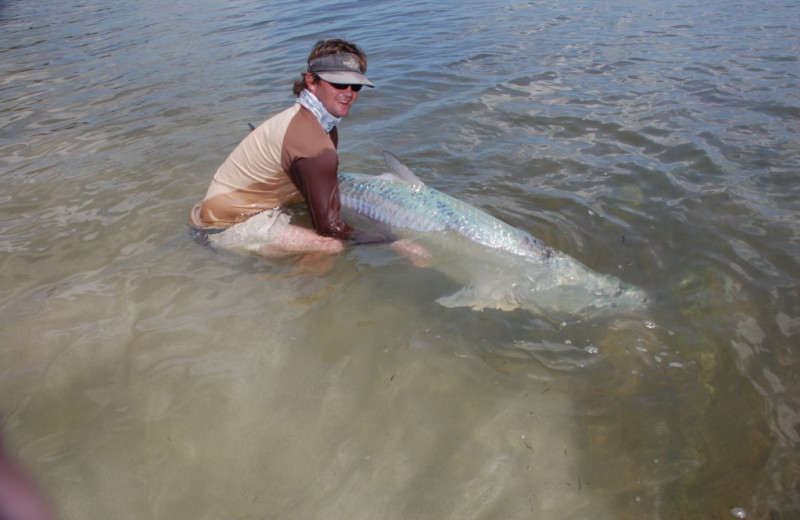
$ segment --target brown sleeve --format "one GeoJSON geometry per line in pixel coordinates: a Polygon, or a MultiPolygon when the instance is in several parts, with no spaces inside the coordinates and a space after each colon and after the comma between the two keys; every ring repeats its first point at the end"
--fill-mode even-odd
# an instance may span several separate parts
{"type": "Polygon", "coordinates": [[[312,113],[304,108],[298,112],[287,130],[283,145],[282,162],[285,170],[295,186],[306,201],[315,231],[319,234],[349,241],[355,243],[387,242],[387,237],[374,236],[358,231],[346,224],[341,215],[341,206],[338,185],[338,155],[335,148],[338,143],[338,132],[335,127],[330,134],[326,134],[312,113]]]}
{"type": "Polygon", "coordinates": [[[313,226],[318,234],[348,241],[355,244],[383,243],[391,241],[390,237],[368,233],[352,228],[341,217],[341,209],[336,166],[338,165],[338,158],[335,153],[330,151],[313,158],[305,158],[296,160],[291,166],[289,175],[306,200],[313,226]]]}
{"type": "Polygon", "coordinates": [[[336,150],[338,136],[335,127],[330,134],[325,132],[313,114],[305,108],[300,108],[287,127],[282,143],[281,160],[282,167],[307,203],[315,231],[320,235],[341,238],[348,228],[341,218],[337,179],[338,157],[336,150]]]}
{"type": "Polygon", "coordinates": [[[318,155],[311,157],[298,158],[290,165],[289,175],[295,185],[306,200],[314,228],[318,234],[338,238],[346,239],[352,229],[342,219],[337,177],[338,157],[335,151],[331,149],[324,149],[318,155]]]}

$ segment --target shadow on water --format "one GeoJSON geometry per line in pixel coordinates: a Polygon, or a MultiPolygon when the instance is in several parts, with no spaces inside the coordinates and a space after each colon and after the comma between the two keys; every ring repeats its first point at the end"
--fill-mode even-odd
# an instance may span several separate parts
{"type": "MultiPolygon", "coordinates": [[[[570,518],[613,518],[591,500],[592,495],[578,483],[572,409],[561,380],[552,377],[544,367],[533,367],[535,381],[493,364],[491,349],[515,335],[503,322],[506,313],[477,313],[467,309],[448,309],[435,303],[436,297],[458,286],[435,270],[415,268],[393,259],[378,248],[353,252],[356,260],[337,267],[346,272],[356,268],[358,279],[345,277],[340,289],[317,301],[300,319],[315,326],[295,329],[292,341],[299,348],[313,349],[315,362],[325,368],[325,405],[330,419],[318,424],[332,453],[340,453],[339,465],[319,469],[327,478],[321,493],[329,511],[358,513],[339,502],[363,501],[364,497],[381,496],[374,505],[382,517],[471,518],[516,518],[532,514],[570,518]]],[[[290,510],[294,516],[312,511],[299,506],[290,510]]]]}
{"type": "MultiPolygon", "coordinates": [[[[791,518],[765,503],[750,503],[751,498],[775,476],[773,465],[784,450],[761,413],[763,397],[748,379],[731,375],[738,374],[736,363],[727,348],[726,316],[703,316],[721,326],[710,331],[687,310],[674,318],[656,304],[652,309],[659,317],[657,324],[643,315],[582,323],[561,331],[540,321],[522,318],[526,325],[515,324],[507,338],[486,332],[487,322],[510,319],[490,312],[474,317],[474,326],[466,333],[486,349],[473,353],[490,367],[510,376],[561,380],[560,389],[568,397],[575,420],[575,455],[581,461],[577,473],[584,489],[593,491],[598,508],[602,503],[619,518],[727,518],[732,508],[744,506],[757,517],[791,518]],[[563,377],[551,375],[559,371],[563,377]]],[[[786,482],[793,481],[790,473],[780,478],[786,482]]]]}
{"type": "MultiPolygon", "coordinates": [[[[397,447],[400,451],[421,449],[435,438],[459,437],[469,451],[480,445],[490,453],[505,450],[503,429],[519,427],[494,415],[497,408],[511,409],[531,420],[511,457],[518,461],[540,451],[558,451],[562,458],[525,471],[527,491],[508,484],[488,501],[492,503],[536,495],[549,484],[560,482],[547,507],[561,508],[563,518],[579,518],[590,509],[594,518],[725,518],[733,507],[747,505],[754,514],[765,511],[750,507],[749,499],[768,477],[768,465],[776,447],[763,418],[746,411],[757,410],[762,398],[745,378],[730,376],[736,372],[735,362],[725,348],[728,327],[722,322],[726,309],[714,316],[693,306],[691,294],[674,295],[685,301],[676,314],[673,303],[655,302],[645,311],[560,323],[522,311],[446,309],[434,303],[440,295],[458,289],[458,285],[437,271],[403,266],[373,250],[360,256],[358,282],[346,283],[341,295],[319,300],[301,319],[317,325],[296,336],[299,345],[316,344],[327,365],[359,363],[350,358],[356,352],[408,352],[419,360],[381,367],[386,385],[410,376],[415,382],[403,390],[420,401],[415,411],[396,409],[395,424],[417,423],[416,413],[429,414],[445,405],[460,407],[459,415],[442,415],[435,425],[419,424],[423,428],[436,428],[437,434],[419,444],[397,447]],[[453,388],[446,401],[428,407],[427,396],[442,385],[453,388]],[[417,363],[438,365],[448,358],[446,373],[428,374],[417,363]],[[566,505],[578,499],[590,501],[570,513],[566,505]],[[486,438],[471,439],[469,434],[479,427],[487,432],[486,438]],[[491,395],[491,386],[508,392],[503,396],[491,395]],[[351,329],[340,326],[339,321],[350,320],[351,329]],[[319,330],[329,331],[322,339],[319,330]]],[[[397,405],[391,400],[380,405],[375,402],[355,413],[359,420],[380,422],[378,409],[397,405]]],[[[414,479],[444,479],[436,469],[411,466],[408,470],[414,479]]],[[[495,468],[494,479],[511,480],[522,478],[507,468],[495,468]]],[[[450,483],[454,486],[467,485],[463,475],[450,483]]],[[[375,380],[364,388],[378,387],[375,380]]],[[[783,518],[773,509],[772,518],[783,518]]],[[[513,507],[499,508],[507,514],[513,507]]]]}

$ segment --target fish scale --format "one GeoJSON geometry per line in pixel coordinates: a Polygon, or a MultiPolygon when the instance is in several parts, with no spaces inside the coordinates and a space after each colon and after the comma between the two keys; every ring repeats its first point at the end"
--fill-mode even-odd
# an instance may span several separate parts
{"type": "Polygon", "coordinates": [[[542,242],[526,232],[511,226],[467,204],[434,189],[422,183],[410,184],[403,179],[391,175],[375,176],[342,172],[339,175],[341,201],[343,206],[383,224],[422,232],[450,230],[484,246],[503,250],[522,256],[541,260],[551,257],[554,252],[542,242]]]}

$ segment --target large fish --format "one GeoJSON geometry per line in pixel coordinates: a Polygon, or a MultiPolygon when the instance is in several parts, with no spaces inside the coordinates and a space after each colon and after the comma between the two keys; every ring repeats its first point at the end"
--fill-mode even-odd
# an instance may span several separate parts
{"type": "Polygon", "coordinates": [[[505,223],[478,209],[428,186],[389,152],[383,152],[389,172],[376,176],[339,172],[340,195],[345,217],[362,225],[381,225],[389,228],[393,235],[418,241],[433,253],[433,265],[466,286],[459,292],[436,301],[450,307],[467,306],[474,309],[493,308],[509,310],[521,307],[559,319],[591,310],[612,308],[621,309],[641,306],[646,300],[644,293],[612,276],[595,273],[574,259],[548,246],[528,233],[505,223]]]}

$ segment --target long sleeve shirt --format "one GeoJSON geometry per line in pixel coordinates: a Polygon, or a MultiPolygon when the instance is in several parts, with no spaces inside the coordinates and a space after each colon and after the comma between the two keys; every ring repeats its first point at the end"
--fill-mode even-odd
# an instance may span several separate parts
{"type": "Polygon", "coordinates": [[[338,165],[338,133],[335,127],[328,134],[309,110],[297,103],[266,121],[249,134],[230,154],[215,173],[205,196],[193,209],[191,216],[193,226],[209,228],[226,228],[264,210],[306,201],[314,228],[320,235],[346,239],[353,238],[354,231],[342,220],[337,177],[338,165]]]}

